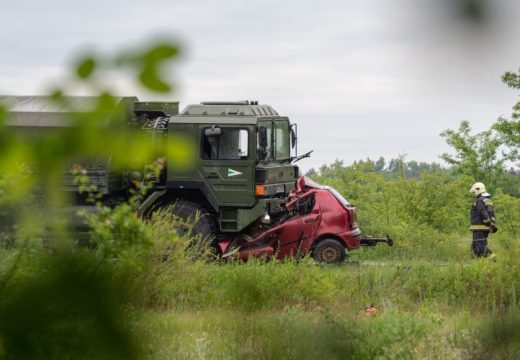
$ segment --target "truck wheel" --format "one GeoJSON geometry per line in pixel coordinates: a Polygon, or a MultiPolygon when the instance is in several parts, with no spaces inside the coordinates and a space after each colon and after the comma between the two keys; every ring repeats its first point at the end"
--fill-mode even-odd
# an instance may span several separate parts
{"type": "MultiPolygon", "coordinates": [[[[193,224],[186,224],[191,227],[191,234],[196,236],[200,234],[202,242],[204,242],[217,235],[219,229],[215,215],[209,212],[201,206],[192,202],[179,200],[167,208],[174,213],[178,217],[190,221],[197,221],[193,224]]],[[[181,229],[181,234],[184,235],[189,230],[188,226],[186,229],[181,229]]]]}
{"type": "Polygon", "coordinates": [[[316,246],[313,251],[313,257],[316,261],[329,264],[334,263],[340,263],[344,261],[346,256],[345,247],[339,241],[332,239],[326,239],[319,242],[316,246]]]}

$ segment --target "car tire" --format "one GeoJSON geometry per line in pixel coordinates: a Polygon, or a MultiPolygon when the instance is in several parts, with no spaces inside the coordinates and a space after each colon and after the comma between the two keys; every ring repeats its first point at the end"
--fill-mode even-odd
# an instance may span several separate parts
{"type": "Polygon", "coordinates": [[[333,239],[324,239],[318,243],[315,247],[313,251],[313,258],[318,262],[328,264],[338,264],[344,262],[346,257],[346,253],[345,248],[343,244],[337,240],[333,239]]]}

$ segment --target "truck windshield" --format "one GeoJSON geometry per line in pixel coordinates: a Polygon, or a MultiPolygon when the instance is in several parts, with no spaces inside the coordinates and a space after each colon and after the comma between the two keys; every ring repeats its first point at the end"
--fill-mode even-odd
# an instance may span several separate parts
{"type": "Polygon", "coordinates": [[[341,203],[346,207],[350,207],[350,203],[337,191],[333,188],[329,187],[326,187],[329,192],[341,203]]]}
{"type": "Polygon", "coordinates": [[[275,135],[275,156],[276,160],[285,160],[290,158],[289,130],[289,125],[287,121],[275,121],[275,130],[276,128],[275,135]]]}

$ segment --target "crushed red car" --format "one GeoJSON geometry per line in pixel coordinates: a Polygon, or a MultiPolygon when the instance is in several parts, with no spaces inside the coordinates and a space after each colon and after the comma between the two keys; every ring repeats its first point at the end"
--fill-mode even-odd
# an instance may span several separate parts
{"type": "Polygon", "coordinates": [[[245,260],[252,256],[282,259],[291,256],[303,257],[310,253],[316,261],[327,263],[339,263],[345,260],[347,251],[358,249],[361,245],[373,246],[380,242],[384,242],[391,246],[394,242],[388,236],[383,238],[371,237],[362,237],[357,221],[356,210],[346,199],[333,188],[319,185],[307,177],[300,177],[297,181],[296,189],[292,191],[283,214],[268,225],[259,225],[247,234],[241,234],[234,238],[226,238],[218,242],[218,246],[223,258],[236,258],[245,260]]]}

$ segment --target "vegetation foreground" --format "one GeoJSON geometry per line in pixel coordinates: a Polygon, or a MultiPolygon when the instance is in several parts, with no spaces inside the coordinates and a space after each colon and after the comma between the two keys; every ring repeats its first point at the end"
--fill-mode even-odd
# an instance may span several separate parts
{"type": "Polygon", "coordinates": [[[303,359],[324,358],[490,358],[517,358],[520,343],[516,329],[519,324],[515,290],[518,286],[518,275],[512,275],[508,266],[477,261],[466,266],[451,264],[440,269],[433,265],[390,266],[380,267],[350,265],[324,269],[309,263],[227,265],[222,268],[203,267],[196,270],[197,276],[177,279],[165,296],[158,296],[164,310],[146,311],[139,315],[137,332],[151,339],[147,352],[151,358],[281,358],[303,359]],[[372,302],[379,312],[369,316],[364,314],[364,307],[372,302]],[[194,281],[203,286],[193,286],[194,281]]]}
{"type": "Polygon", "coordinates": [[[192,223],[161,211],[147,224],[134,217],[132,207],[124,205],[85,216],[92,227],[91,241],[97,245],[93,248],[78,247],[66,237],[50,240],[27,228],[2,234],[4,248],[0,253],[0,357],[8,359],[32,358],[83,359],[97,358],[172,359],[283,359],[346,358],[509,359],[520,357],[520,312],[518,306],[520,283],[519,246],[516,233],[520,211],[520,200],[501,191],[495,196],[501,229],[491,237],[490,246],[497,255],[497,261],[470,258],[470,238],[466,217],[471,198],[458,195],[468,193],[464,176],[455,177],[448,171],[424,171],[416,176],[405,175],[406,163],[401,162],[401,173],[373,169],[371,161],[345,167],[338,164],[322,168],[316,180],[335,186],[358,205],[360,226],[367,233],[378,234],[386,230],[396,241],[395,247],[381,246],[353,251],[344,265],[323,266],[308,258],[279,261],[220,262],[201,250],[199,237],[190,234],[192,223]],[[364,309],[371,305],[377,310],[367,315],[364,309]],[[184,237],[178,237],[178,228],[184,229],[184,237]]]}
{"type": "MultiPolygon", "coordinates": [[[[310,259],[280,261],[217,262],[198,255],[189,244],[189,238],[178,238],[170,218],[166,215],[137,230],[139,238],[155,240],[118,249],[124,256],[110,260],[110,238],[98,237],[98,249],[81,249],[70,247],[48,249],[38,241],[20,250],[6,250],[1,253],[2,279],[10,276],[1,289],[0,326],[2,358],[96,358],[207,359],[248,358],[262,359],[365,358],[472,358],[517,358],[520,352],[518,295],[520,287],[519,246],[498,240],[492,243],[500,261],[474,260],[469,255],[469,236],[464,236],[444,247],[444,259],[440,261],[438,252],[419,251],[412,257],[408,256],[408,240],[393,248],[363,249],[352,253],[348,262],[337,266],[322,266],[310,259]],[[377,311],[367,316],[364,309],[372,303],[377,311]],[[14,265],[17,271],[7,275],[14,265]]],[[[123,231],[127,231],[140,222],[129,217],[123,231]]],[[[109,217],[103,223],[111,223],[115,218],[109,217]]]]}

